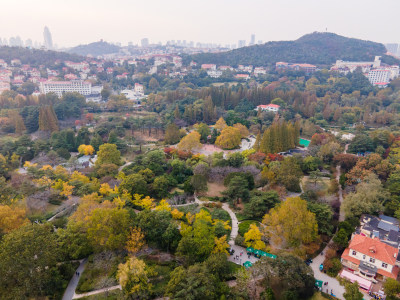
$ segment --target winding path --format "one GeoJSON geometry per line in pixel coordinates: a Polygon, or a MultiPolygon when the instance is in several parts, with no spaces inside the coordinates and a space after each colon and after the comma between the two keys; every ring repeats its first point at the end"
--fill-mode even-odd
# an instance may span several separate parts
{"type": "Polygon", "coordinates": [[[75,274],[74,275],[70,281],[64,293],[62,300],[70,300],[74,299],[75,293],[76,288],[79,282],[79,279],[84,270],[85,267],[87,262],[87,259],[86,258],[82,260],[79,266],[76,271],[77,273],[78,271],[80,275],[79,276],[75,274]]]}

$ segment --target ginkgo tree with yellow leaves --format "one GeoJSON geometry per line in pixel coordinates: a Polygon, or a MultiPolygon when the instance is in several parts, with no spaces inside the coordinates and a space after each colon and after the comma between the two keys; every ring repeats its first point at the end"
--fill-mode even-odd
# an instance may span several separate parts
{"type": "Polygon", "coordinates": [[[148,267],[144,261],[135,257],[129,257],[126,263],[118,265],[117,278],[125,294],[130,295],[138,299],[146,299],[148,296],[153,286],[150,281],[150,278],[158,274],[152,268],[148,267]]]}
{"type": "Polygon", "coordinates": [[[261,240],[262,236],[261,232],[256,224],[250,224],[249,230],[244,235],[246,247],[252,247],[259,250],[264,250],[266,246],[264,242],[261,240]]]}
{"type": "Polygon", "coordinates": [[[307,202],[299,197],[289,197],[278,206],[270,210],[268,214],[265,215],[262,221],[264,228],[264,235],[270,242],[272,244],[282,248],[297,248],[315,241],[318,236],[318,226],[315,215],[307,209],[307,202]]]}
{"type": "Polygon", "coordinates": [[[83,155],[92,155],[94,152],[95,151],[92,145],[87,145],[83,144],[78,147],[78,152],[83,155]]]}

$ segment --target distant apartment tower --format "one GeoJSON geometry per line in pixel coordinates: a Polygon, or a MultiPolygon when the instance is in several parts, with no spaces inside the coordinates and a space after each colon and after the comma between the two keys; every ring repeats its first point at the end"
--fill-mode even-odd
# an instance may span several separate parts
{"type": "Polygon", "coordinates": [[[149,39],[147,38],[143,38],[141,41],[141,46],[144,47],[148,47],[149,45],[149,39]]]}
{"type": "Polygon", "coordinates": [[[246,46],[246,41],[244,40],[239,40],[238,43],[238,48],[241,48],[246,46]]]}
{"type": "Polygon", "coordinates": [[[48,27],[46,25],[44,28],[44,34],[43,32],[44,40],[44,45],[46,49],[52,49],[53,47],[53,45],[52,36],[48,27]]]}
{"type": "Polygon", "coordinates": [[[92,91],[92,87],[90,82],[86,82],[79,80],[73,81],[49,81],[41,82],[40,85],[40,93],[45,94],[53,92],[59,96],[60,98],[64,92],[77,92],[85,96],[91,95],[92,91]]]}
{"type": "Polygon", "coordinates": [[[250,44],[248,45],[255,45],[255,34],[253,34],[251,35],[250,44]]]}
{"type": "Polygon", "coordinates": [[[385,44],[385,46],[388,52],[390,52],[392,54],[396,55],[400,55],[400,45],[395,43],[391,43],[389,44],[385,44]]]}

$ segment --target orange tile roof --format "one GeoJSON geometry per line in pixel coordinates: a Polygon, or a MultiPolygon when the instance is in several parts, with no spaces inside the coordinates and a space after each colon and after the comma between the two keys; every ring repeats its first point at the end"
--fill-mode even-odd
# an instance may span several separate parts
{"type": "Polygon", "coordinates": [[[355,235],[351,241],[348,248],[367,255],[374,258],[391,265],[395,265],[397,256],[399,251],[397,248],[388,245],[382,242],[378,239],[374,239],[366,236],[359,235],[355,235]]]}
{"type": "Polygon", "coordinates": [[[360,260],[357,259],[353,257],[349,256],[350,249],[348,248],[346,248],[343,253],[341,257],[341,258],[349,261],[354,263],[358,265],[360,264],[360,260]]]}
{"type": "Polygon", "coordinates": [[[393,268],[391,273],[382,269],[378,269],[377,273],[383,275],[383,276],[395,279],[397,279],[399,271],[399,267],[396,266],[393,268]]]}

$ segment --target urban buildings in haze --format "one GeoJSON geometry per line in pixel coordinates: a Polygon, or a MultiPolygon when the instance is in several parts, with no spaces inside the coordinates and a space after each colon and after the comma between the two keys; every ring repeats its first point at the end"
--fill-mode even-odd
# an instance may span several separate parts
{"type": "Polygon", "coordinates": [[[48,27],[46,25],[44,28],[44,34],[43,32],[44,40],[44,45],[46,49],[53,49],[53,45],[52,36],[48,27]]]}
{"type": "Polygon", "coordinates": [[[255,45],[255,34],[253,34],[251,35],[250,44],[248,45],[255,45]]]}
{"type": "Polygon", "coordinates": [[[141,41],[141,46],[144,47],[148,47],[149,46],[149,42],[148,38],[143,38],[141,41]]]}

